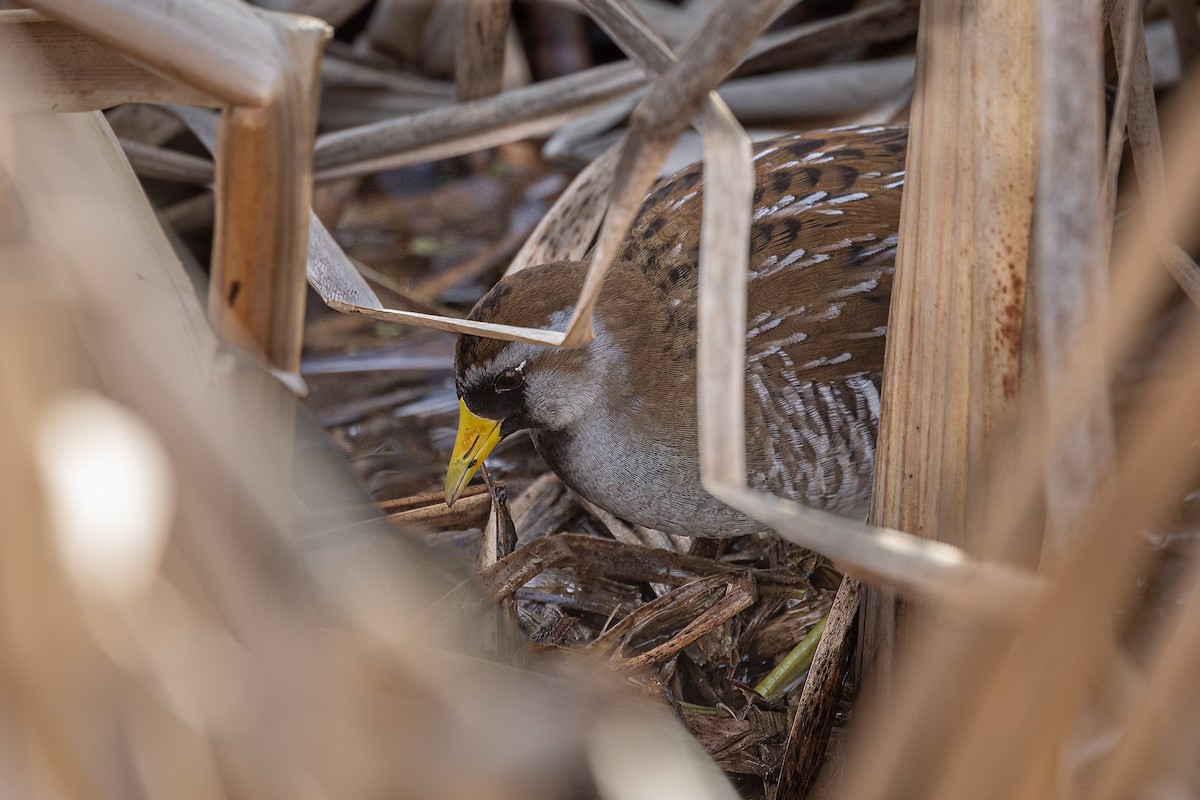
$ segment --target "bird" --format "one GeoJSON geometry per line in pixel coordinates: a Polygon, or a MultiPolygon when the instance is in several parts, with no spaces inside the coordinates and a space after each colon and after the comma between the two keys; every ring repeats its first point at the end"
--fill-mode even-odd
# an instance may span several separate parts
{"type": "MultiPolygon", "coordinates": [[[[869,509],[879,417],[880,387],[903,187],[907,129],[900,127],[859,127],[791,134],[756,143],[753,157],[756,176],[747,282],[745,412],[748,485],[832,514],[863,519],[869,509]]],[[[527,429],[539,454],[566,485],[593,504],[629,522],[682,536],[731,537],[764,532],[765,526],[706,493],[700,480],[696,390],[697,305],[701,204],[706,189],[700,164],[694,164],[659,182],[647,195],[602,285],[594,315],[594,340],[574,350],[462,334],[455,347],[455,380],[460,412],[458,434],[447,472],[446,502],[452,504],[498,441],[527,429]]],[[[470,320],[565,331],[588,266],[584,261],[560,261],[530,267],[502,278],[473,306],[470,320]]]]}

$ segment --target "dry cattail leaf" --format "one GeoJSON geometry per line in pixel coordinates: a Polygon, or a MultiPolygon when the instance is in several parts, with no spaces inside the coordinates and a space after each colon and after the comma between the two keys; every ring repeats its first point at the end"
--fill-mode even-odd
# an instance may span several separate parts
{"type": "MultiPolygon", "coordinates": [[[[676,137],[690,122],[707,98],[709,103],[720,102],[707,96],[736,64],[754,39],[771,20],[779,5],[778,0],[763,0],[734,7],[728,4],[715,8],[682,55],[653,86],[631,115],[630,129],[622,145],[617,165],[612,197],[593,252],[586,279],[564,338],[565,346],[578,346],[590,340],[592,315],[602,282],[646,193],[651,186],[676,137]]],[[[632,26],[627,41],[617,31],[618,43],[635,49],[640,59],[662,58],[661,48],[645,45],[646,39],[637,35],[637,26],[632,26]]]]}
{"type": "Polygon", "coordinates": [[[583,72],[506,92],[495,97],[428,111],[412,116],[325,134],[318,138],[314,153],[316,172],[321,177],[341,177],[452,156],[550,132],[564,121],[646,83],[645,77],[630,63],[617,63],[593,68],[583,72]]]}
{"type": "Polygon", "coordinates": [[[151,0],[133,4],[112,0],[81,4],[66,0],[33,0],[29,5],[150,66],[156,70],[225,103],[255,107],[265,105],[278,95],[280,78],[285,70],[274,52],[262,43],[274,37],[266,17],[239,3],[215,2],[178,5],[168,0],[151,0]]]}
{"type": "Polygon", "coordinates": [[[714,576],[690,582],[640,607],[611,628],[592,645],[598,652],[613,651],[620,657],[620,650],[628,644],[631,637],[654,638],[651,630],[679,629],[678,623],[663,622],[675,616],[690,620],[669,640],[639,654],[614,660],[621,669],[633,671],[665,661],[700,639],[753,604],[757,598],[753,579],[748,573],[738,576],[714,576]]]}
{"type": "Polygon", "coordinates": [[[130,140],[120,140],[120,144],[135,172],[142,177],[206,185],[212,183],[215,175],[215,169],[212,161],[183,153],[178,151],[130,140]]]}
{"type": "MultiPolygon", "coordinates": [[[[1040,39],[1041,102],[1038,179],[1033,251],[1036,276],[1032,283],[1039,338],[1040,380],[1046,403],[1056,404],[1064,389],[1061,382],[1066,363],[1084,358],[1094,359],[1092,374],[1097,387],[1105,382],[1105,372],[1097,352],[1081,352],[1078,339],[1088,320],[1103,315],[1106,284],[1105,253],[1101,176],[1098,170],[1104,155],[1103,60],[1092,38],[1102,33],[1100,7],[1095,3],[1041,2],[1039,23],[1045,34],[1040,39]]],[[[1045,478],[1049,520],[1055,536],[1060,537],[1073,526],[1112,459],[1115,445],[1112,420],[1104,391],[1087,391],[1093,402],[1080,417],[1071,439],[1047,467],[1045,478]]],[[[1055,538],[1047,555],[1064,546],[1061,538],[1055,538]]]]}
{"type": "Polygon", "coordinates": [[[509,265],[505,274],[511,274],[529,266],[563,260],[579,260],[584,256],[590,246],[605,209],[605,203],[610,193],[618,150],[613,147],[590,163],[574,179],[535,228],[509,265]]]}
{"type": "Polygon", "coordinates": [[[31,10],[0,10],[0,51],[5,55],[0,61],[0,99],[7,111],[87,111],[107,108],[133,99],[159,103],[218,104],[212,96],[164,78],[122,56],[120,52],[62,23],[31,10]]]}
{"type": "MultiPolygon", "coordinates": [[[[1146,194],[1162,193],[1165,180],[1157,110],[1146,47],[1146,36],[1137,2],[1126,0],[1133,8],[1123,15],[1119,2],[1109,19],[1114,42],[1116,62],[1120,71],[1121,86],[1128,84],[1128,117],[1127,126],[1135,167],[1146,194]]],[[[1200,266],[1176,246],[1170,228],[1159,231],[1163,242],[1163,259],[1168,269],[1192,302],[1200,306],[1200,266]]],[[[1109,153],[1110,191],[1115,192],[1114,162],[1119,166],[1119,151],[1109,153]]],[[[1115,205],[1115,196],[1108,206],[1115,205]]],[[[1110,148],[1116,147],[1110,139],[1110,148]]]]}
{"type": "Polygon", "coordinates": [[[336,28],[368,4],[371,0],[254,0],[254,5],[271,10],[318,17],[336,28]]]}
{"type": "Polygon", "coordinates": [[[846,14],[819,20],[790,29],[767,33],[752,48],[746,59],[738,70],[738,74],[754,73],[802,64],[814,58],[846,47],[867,45],[902,38],[917,32],[918,4],[915,0],[893,0],[874,4],[846,14]]]}
{"type": "Polygon", "coordinates": [[[718,92],[743,124],[784,119],[833,117],[862,112],[888,100],[907,94],[911,90],[914,62],[912,55],[826,66],[731,79],[718,92]]]}

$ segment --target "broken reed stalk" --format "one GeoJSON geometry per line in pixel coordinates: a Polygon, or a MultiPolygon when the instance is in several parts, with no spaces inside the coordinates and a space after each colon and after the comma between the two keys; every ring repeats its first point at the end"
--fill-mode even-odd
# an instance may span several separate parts
{"type": "MultiPolygon", "coordinates": [[[[517,532],[509,510],[506,487],[494,481],[486,465],[481,465],[481,472],[487,487],[490,510],[483,528],[476,564],[476,571],[487,569],[516,550],[517,532]]],[[[503,660],[509,658],[516,646],[519,634],[518,609],[515,594],[502,598],[497,607],[484,617],[481,637],[484,655],[503,660]]]]}
{"type": "MultiPolygon", "coordinates": [[[[1129,61],[1137,46],[1137,38],[1141,38],[1144,52],[1144,30],[1141,25],[1141,1],[1117,0],[1105,10],[1108,15],[1124,15],[1120,21],[1108,20],[1113,42],[1114,56],[1118,65],[1118,83],[1108,130],[1101,203],[1106,228],[1101,237],[1106,248],[1111,244],[1112,230],[1115,220],[1119,172],[1124,150],[1129,119],[1129,108],[1133,69],[1129,61]]],[[[1148,79],[1148,60],[1145,64],[1148,79]]]]}
{"type": "MultiPolygon", "coordinates": [[[[1139,547],[1137,534],[1161,511],[1153,505],[1167,471],[1187,458],[1189,419],[1174,418],[1175,439],[1158,450],[1157,462],[1141,476],[1126,462],[1122,464],[1124,478],[1106,483],[1107,492],[1096,497],[1104,510],[1091,510],[1085,525],[1081,523],[1049,589],[1016,629],[1017,641],[1039,628],[1042,617],[1054,617],[1054,628],[1039,630],[1039,650],[1027,651],[1021,664],[1003,658],[1014,633],[971,625],[975,635],[962,636],[961,616],[947,616],[947,624],[916,639],[887,709],[875,710],[856,751],[863,766],[850,769],[847,796],[868,800],[927,795],[930,787],[940,784],[944,765],[954,763],[957,776],[973,782],[972,795],[988,783],[978,778],[992,768],[1033,775],[1038,765],[1021,760],[1031,754],[1061,753],[1071,741],[1061,719],[1078,708],[1077,687],[1102,680],[1113,663],[1107,639],[1095,639],[1095,626],[1111,631],[1111,610],[1130,588],[1130,573],[1143,554],[1130,559],[1126,548],[1139,547]],[[1026,717],[1001,740],[998,720],[976,726],[971,745],[963,739],[975,708],[990,708],[989,714],[1006,714],[997,699],[1023,703],[1030,687],[1039,687],[1044,680],[1065,681],[1071,695],[1034,711],[1025,705],[1026,717]],[[946,693],[946,675],[970,675],[975,699],[959,701],[955,715],[937,714],[946,693]],[[913,759],[931,743],[944,741],[963,748],[952,759],[941,751],[931,760],[913,759]],[[1051,596],[1074,603],[1072,614],[1060,614],[1046,598],[1051,596]],[[1010,673],[1002,690],[997,683],[1001,663],[1010,673]],[[1076,654],[1076,636],[1086,631],[1089,639],[1076,654]],[[1024,669],[1024,677],[1013,680],[1012,669],[1024,669]],[[1030,750],[1031,731],[1041,744],[1030,750]],[[1060,660],[1073,662],[1058,673],[1060,660]],[[1054,664],[1053,680],[1046,666],[1054,664]]],[[[1107,356],[1109,371],[1117,360],[1126,358],[1172,286],[1156,266],[1158,226],[1190,219],[1200,207],[1200,159],[1189,144],[1172,151],[1169,192],[1146,199],[1145,217],[1124,236],[1114,255],[1113,285],[1107,316],[1088,319],[1081,347],[1107,356]]],[[[1024,536],[1025,511],[1038,491],[1046,452],[1056,448],[1064,433],[1094,399],[1088,392],[1096,390],[1088,359],[1078,359],[1067,367],[1060,402],[1016,430],[1018,435],[1001,449],[1005,468],[1019,479],[999,484],[979,525],[986,552],[1002,552],[1009,541],[1024,536]]],[[[1177,141],[1191,143],[1200,135],[1199,84],[1194,80],[1180,91],[1180,108],[1187,110],[1176,130],[1177,141]]],[[[1154,398],[1142,407],[1141,419],[1150,425],[1167,410],[1154,398]]],[[[1136,430],[1127,440],[1139,442],[1136,430]]],[[[1178,363],[1181,374],[1191,365],[1178,363]]]]}
{"type": "MultiPolygon", "coordinates": [[[[446,659],[410,635],[415,610],[423,606],[422,577],[393,555],[395,542],[376,526],[338,547],[304,551],[282,546],[292,507],[271,502],[290,488],[282,472],[261,469],[257,452],[247,451],[232,385],[244,377],[229,370],[192,288],[101,114],[19,114],[5,130],[1,189],[25,212],[23,229],[0,240],[5,269],[0,318],[0,423],[9,445],[0,455],[5,517],[16,525],[1,568],[0,601],[6,621],[1,658],[7,704],[0,734],[22,744],[12,752],[5,785],[19,796],[65,793],[80,797],[152,795],[285,797],[294,793],[297,778],[324,796],[380,796],[419,788],[437,797],[462,797],[482,786],[513,794],[552,795],[563,763],[581,764],[600,718],[617,730],[655,730],[656,741],[640,744],[640,755],[683,775],[705,775],[694,797],[729,798],[727,784],[667,714],[646,722],[628,705],[601,701],[594,682],[577,673],[569,683],[446,659]],[[62,451],[35,453],[48,409],[66,386],[98,394],[117,386],[127,414],[137,415],[169,460],[177,500],[161,534],[168,555],[142,563],[141,590],[118,603],[67,576],[47,509],[70,499],[52,495],[34,458],[57,470],[62,451]],[[487,743],[495,761],[463,757],[444,742],[487,743]],[[229,496],[244,498],[257,516],[230,523],[224,505],[229,496]],[[332,752],[324,735],[336,730],[339,745],[332,752]],[[264,735],[285,722],[286,735],[264,735]]],[[[334,507],[345,508],[363,499],[337,462],[312,465],[334,507]]],[[[269,451],[288,450],[293,430],[272,428],[269,451]]],[[[93,519],[103,503],[75,509],[93,519]]],[[[106,468],[111,449],[91,459],[106,468]]]]}
{"type": "MultiPolygon", "coordinates": [[[[984,475],[997,427],[1013,415],[1022,381],[1022,335],[1032,202],[1036,180],[1036,89],[1033,3],[926,0],[922,13],[896,266],[885,360],[871,522],[977,552],[979,543],[968,539],[967,510],[992,476],[984,475]]],[[[874,687],[884,692],[892,679],[898,620],[895,597],[873,586],[866,593],[859,659],[874,687]]]]}
{"type": "Polygon", "coordinates": [[[859,617],[862,586],[852,578],[845,577],[840,587],[824,625],[826,631],[816,651],[793,718],[782,763],[777,797],[805,797],[826,755],[826,749],[844,683],[849,672],[855,645],[856,621],[859,617]]]}
{"type": "Polygon", "coordinates": [[[268,365],[290,372],[298,372],[302,342],[312,183],[312,146],[316,130],[320,56],[331,29],[304,18],[270,17],[269,34],[259,45],[268,47],[280,66],[279,82],[270,102],[256,108],[235,106],[222,113],[217,142],[216,209],[212,271],[209,284],[209,309],[217,328],[266,357],[268,365]]]}
{"type": "Polygon", "coordinates": [[[511,0],[454,0],[462,5],[462,22],[456,56],[456,73],[457,95],[459,100],[469,100],[495,95],[501,90],[504,71],[504,62],[511,5],[511,0]]]}
{"type": "Polygon", "coordinates": [[[112,0],[81,4],[59,0],[37,0],[31,5],[210,97],[204,104],[224,106],[216,174],[216,225],[209,311],[224,336],[262,354],[269,365],[291,373],[298,369],[303,316],[304,266],[307,260],[307,223],[311,194],[311,148],[315,133],[319,58],[325,41],[333,31],[316,19],[261,12],[241,4],[221,2],[194,3],[181,8],[167,0],[133,4],[112,0]]]}

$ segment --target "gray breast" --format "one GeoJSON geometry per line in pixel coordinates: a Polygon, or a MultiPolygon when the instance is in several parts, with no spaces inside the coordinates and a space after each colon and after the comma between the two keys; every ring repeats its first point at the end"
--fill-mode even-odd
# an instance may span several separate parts
{"type": "Polygon", "coordinates": [[[674,444],[636,435],[616,417],[598,413],[568,430],[531,432],[533,441],[541,456],[567,486],[600,507],[628,521],[669,533],[686,536],[731,537],[766,531],[762,524],[718,501],[702,489],[699,476],[698,454],[693,447],[688,453],[676,450],[674,444]]]}

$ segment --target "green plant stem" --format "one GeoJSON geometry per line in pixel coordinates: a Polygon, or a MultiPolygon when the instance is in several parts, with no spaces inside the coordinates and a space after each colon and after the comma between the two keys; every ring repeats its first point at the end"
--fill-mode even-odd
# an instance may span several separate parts
{"type": "Polygon", "coordinates": [[[806,670],[810,667],[818,644],[827,624],[828,618],[827,613],[809,632],[800,643],[793,648],[778,665],[755,686],[755,692],[767,699],[771,699],[794,681],[806,670]]]}

